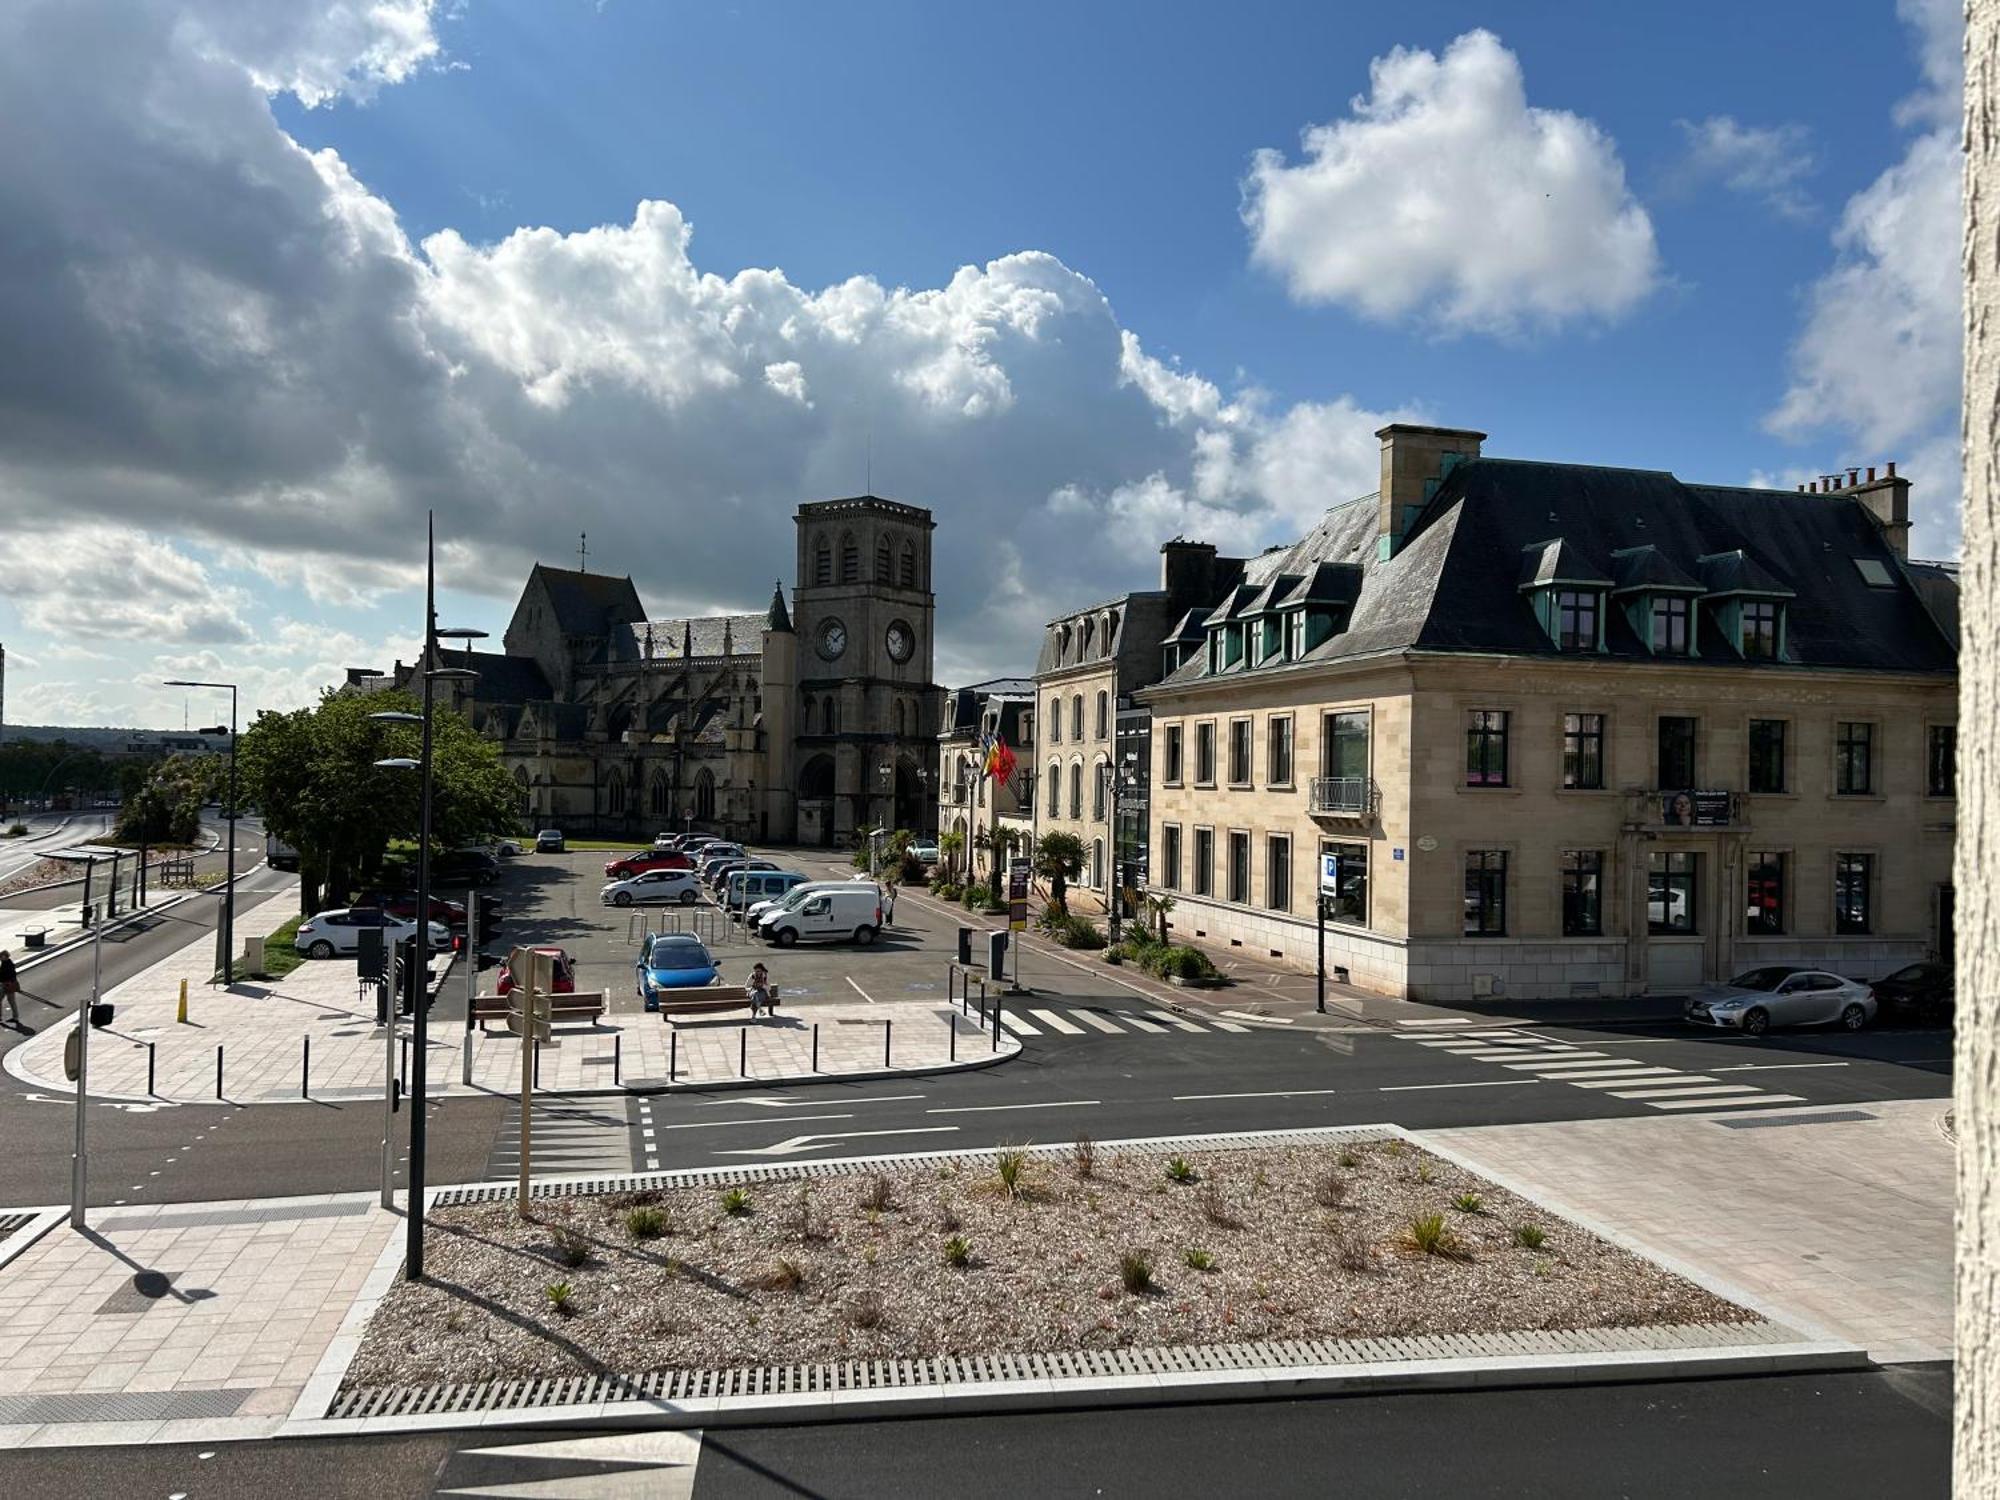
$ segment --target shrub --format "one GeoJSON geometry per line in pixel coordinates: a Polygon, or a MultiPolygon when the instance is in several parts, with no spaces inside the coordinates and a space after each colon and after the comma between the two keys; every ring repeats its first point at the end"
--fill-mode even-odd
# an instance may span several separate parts
{"type": "Polygon", "coordinates": [[[1008,1146],[1000,1149],[996,1157],[996,1175],[1002,1187],[1010,1198],[1019,1198],[1024,1193],[1028,1156],[1024,1148],[1008,1146]]]}
{"type": "Polygon", "coordinates": [[[949,1200],[941,1199],[939,1203],[939,1228],[947,1234],[953,1233],[962,1227],[962,1220],[949,1200]]]}
{"type": "Polygon", "coordinates": [[[934,896],[941,900],[948,902],[956,902],[960,897],[962,889],[957,883],[947,880],[941,880],[934,883],[930,888],[934,896]]]}
{"type": "Polygon", "coordinates": [[[797,1263],[787,1258],[779,1257],[769,1268],[750,1279],[750,1284],[758,1290],[771,1291],[796,1291],[804,1282],[803,1272],[797,1263]]]}
{"type": "Polygon", "coordinates": [[[1433,1179],[1434,1173],[1430,1162],[1426,1160],[1418,1163],[1416,1174],[1416,1180],[1421,1184],[1429,1184],[1433,1179]]]}
{"type": "Polygon", "coordinates": [[[1372,1271],[1375,1267],[1373,1247],[1368,1239],[1358,1231],[1348,1230],[1336,1234],[1334,1247],[1336,1262],[1343,1269],[1358,1273],[1372,1271]]]}
{"type": "Polygon", "coordinates": [[[1483,1213],[1483,1200],[1480,1194],[1473,1192],[1458,1194],[1452,1201],[1453,1207],[1464,1213],[1475,1215],[1483,1213]]]}
{"type": "Polygon", "coordinates": [[[1126,1291],[1134,1295],[1144,1294],[1155,1290],[1152,1261],[1144,1251],[1132,1250],[1124,1253],[1120,1258],[1119,1269],[1120,1280],[1126,1291]]]}
{"type": "Polygon", "coordinates": [[[1324,1209],[1339,1209],[1344,1202],[1348,1190],[1346,1180],[1333,1171],[1326,1171],[1317,1175],[1313,1184],[1313,1200],[1324,1209]]]}
{"type": "Polygon", "coordinates": [[[1242,1228],[1242,1220],[1231,1208],[1223,1195],[1219,1184],[1212,1178],[1204,1182],[1200,1195],[1200,1209],[1204,1219],[1213,1226],[1233,1230],[1242,1228]]]}
{"type": "Polygon", "coordinates": [[[1186,980],[1206,980],[1216,978],[1219,972],[1203,950],[1189,946],[1177,945],[1165,949],[1161,962],[1161,972],[1164,976],[1186,980]]]}
{"type": "Polygon", "coordinates": [[[866,1289],[856,1294],[847,1304],[846,1317],[850,1325],[858,1329],[871,1329],[881,1325],[885,1312],[885,1299],[878,1290],[866,1289]]]}
{"type": "Polygon", "coordinates": [[[1445,1217],[1441,1212],[1418,1216],[1412,1219],[1405,1234],[1405,1243],[1418,1253],[1451,1258],[1470,1258],[1461,1243],[1446,1225],[1445,1217]]]}
{"type": "Polygon", "coordinates": [[[9,825],[7,832],[9,837],[21,837],[26,835],[29,831],[26,824],[18,821],[9,825]]]}
{"type": "Polygon", "coordinates": [[[813,1217],[811,1205],[812,1183],[807,1182],[801,1185],[796,1201],[794,1227],[799,1243],[808,1244],[827,1237],[823,1227],[818,1224],[813,1217]]]}
{"type": "Polygon", "coordinates": [[[641,1206],[630,1209],[625,1217],[625,1228],[633,1238],[643,1240],[659,1237],[666,1231],[666,1216],[661,1209],[651,1206],[641,1206]]]}
{"type": "Polygon", "coordinates": [[[1197,1180],[1197,1173],[1190,1163],[1182,1156],[1176,1155],[1169,1161],[1164,1170],[1166,1177],[1173,1182],[1184,1184],[1197,1180]]]}
{"type": "Polygon", "coordinates": [[[746,1188],[739,1186],[733,1186],[725,1191],[720,1198],[721,1206],[726,1213],[732,1216],[741,1216],[750,1212],[750,1196],[746,1188]]]}
{"type": "Polygon", "coordinates": [[[1106,938],[1093,922],[1079,916],[1065,916],[1051,929],[1050,934],[1059,945],[1075,950],[1098,950],[1106,947],[1106,938]]]}
{"type": "Polygon", "coordinates": [[[551,1231],[553,1254],[562,1264],[573,1268],[583,1266],[589,1258],[592,1246],[589,1237],[567,1224],[555,1226],[551,1231]]]}
{"type": "Polygon", "coordinates": [[[943,1259],[947,1265],[956,1268],[963,1268],[969,1265],[971,1260],[971,1244],[963,1235],[953,1235],[946,1243],[943,1250],[943,1259]]]}
{"type": "Polygon", "coordinates": [[[886,1175],[878,1173],[872,1177],[863,1192],[861,1200],[862,1206],[872,1212],[878,1213],[894,1206],[892,1184],[886,1175]]]}
{"type": "Polygon", "coordinates": [[[1359,1158],[1354,1152],[1347,1150],[1342,1150],[1336,1159],[1339,1166],[1346,1169],[1351,1169],[1359,1166],[1359,1158]]]}
{"type": "Polygon", "coordinates": [[[1198,1247],[1190,1247],[1184,1251],[1183,1260],[1188,1267],[1197,1271],[1207,1271],[1213,1268],[1215,1261],[1214,1256],[1206,1250],[1198,1247]]]}
{"type": "Polygon", "coordinates": [[[1072,1164],[1076,1175],[1080,1180],[1089,1180],[1094,1176],[1095,1160],[1095,1145],[1091,1137],[1086,1133],[1081,1133],[1071,1147],[1072,1164]]]}
{"type": "Polygon", "coordinates": [[[1546,1244],[1547,1236],[1541,1226],[1531,1223],[1524,1223],[1515,1228],[1513,1237],[1516,1245],[1527,1250],[1539,1250],[1546,1244]]]}
{"type": "Polygon", "coordinates": [[[559,1280],[547,1284],[544,1289],[544,1297],[550,1308],[559,1314],[566,1316],[573,1314],[575,1310],[573,1290],[569,1282],[559,1280]]]}

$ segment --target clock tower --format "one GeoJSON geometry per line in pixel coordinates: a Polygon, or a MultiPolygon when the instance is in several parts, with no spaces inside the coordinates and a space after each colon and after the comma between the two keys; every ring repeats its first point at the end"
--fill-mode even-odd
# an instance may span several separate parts
{"type": "Polygon", "coordinates": [[[931,588],[933,518],[929,510],[871,496],[802,504],[796,516],[798,558],[793,616],[798,641],[794,725],[798,838],[804,843],[845,844],[875,826],[929,833],[935,807],[935,769],[940,691],[932,680],[935,601],[931,588]]]}

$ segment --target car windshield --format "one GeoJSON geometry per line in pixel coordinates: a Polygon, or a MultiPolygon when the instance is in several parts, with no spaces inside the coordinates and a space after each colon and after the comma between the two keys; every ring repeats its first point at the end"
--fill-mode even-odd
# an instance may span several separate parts
{"type": "Polygon", "coordinates": [[[1914,983],[1924,981],[1928,976],[1926,964],[1919,963],[1907,966],[1888,975],[1876,983],[1914,983]]]}
{"type": "Polygon", "coordinates": [[[1797,971],[1785,966],[1765,966],[1741,974],[1731,981],[1732,988],[1769,992],[1774,990],[1797,971]]]}
{"type": "Polygon", "coordinates": [[[687,937],[662,937],[654,940],[649,953],[648,966],[657,969],[681,970],[710,966],[710,955],[699,940],[687,937]]]}

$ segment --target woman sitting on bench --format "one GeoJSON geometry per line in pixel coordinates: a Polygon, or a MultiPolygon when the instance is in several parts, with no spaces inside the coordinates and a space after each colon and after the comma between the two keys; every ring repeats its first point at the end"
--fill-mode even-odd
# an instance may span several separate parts
{"type": "Polygon", "coordinates": [[[775,1014],[777,993],[764,964],[760,961],[752,968],[747,985],[751,1015],[754,1019],[765,1009],[775,1014]]]}

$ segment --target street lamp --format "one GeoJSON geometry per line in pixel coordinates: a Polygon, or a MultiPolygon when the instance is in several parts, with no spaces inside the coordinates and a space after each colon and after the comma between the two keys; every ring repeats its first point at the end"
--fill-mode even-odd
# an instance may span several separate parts
{"type": "Polygon", "coordinates": [[[1115,765],[1109,761],[1100,763],[1097,771],[1105,784],[1110,838],[1110,865],[1107,898],[1109,941],[1114,947],[1120,939],[1123,883],[1121,877],[1122,860],[1120,850],[1120,788],[1137,784],[1137,754],[1127,751],[1121,764],[1115,765]]]}
{"type": "MultiPolygon", "coordinates": [[[[101,1000],[101,949],[103,925],[87,908],[85,914],[92,927],[92,982],[88,1000],[79,1003],[76,1024],[75,1074],[76,1106],[74,1123],[70,1223],[74,1229],[85,1229],[87,1184],[86,1140],[88,1073],[88,1040],[91,1021],[101,1000]]],[[[46,857],[61,861],[82,861],[86,867],[86,890],[98,859],[109,853],[115,860],[117,851],[96,846],[81,846],[73,849],[58,851],[46,857]]]]}
{"type": "MultiPolygon", "coordinates": [[[[225,986],[233,982],[233,923],[238,789],[236,760],[238,685],[231,683],[170,679],[162,685],[225,690],[231,694],[231,712],[227,732],[229,736],[229,771],[227,821],[228,836],[224,893],[218,932],[218,956],[217,969],[225,986]]],[[[204,728],[203,734],[213,732],[204,728]]]]}

